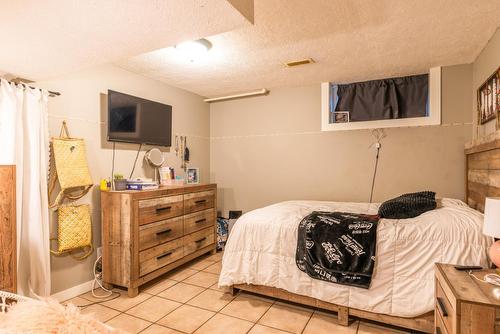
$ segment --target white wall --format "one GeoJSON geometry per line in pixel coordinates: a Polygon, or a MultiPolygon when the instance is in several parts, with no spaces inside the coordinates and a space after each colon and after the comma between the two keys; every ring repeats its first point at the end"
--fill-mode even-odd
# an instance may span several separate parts
{"type": "MultiPolygon", "coordinates": [[[[211,138],[211,180],[219,186],[218,208],[226,215],[229,209],[250,210],[276,202],[295,199],[348,201],[368,201],[375,158],[375,150],[369,147],[373,141],[370,130],[320,132],[320,83],[313,86],[272,89],[270,95],[210,104],[211,138]]],[[[471,65],[459,65],[442,68],[442,126],[435,126],[386,129],[387,138],[383,139],[378,172],[375,186],[374,201],[382,201],[402,193],[427,189],[436,191],[438,195],[464,199],[465,160],[463,151],[464,143],[471,138],[471,119],[470,108],[472,73],[471,65]]]]}
{"type": "MultiPolygon", "coordinates": [[[[67,120],[71,136],[85,139],[90,169],[94,183],[98,185],[99,179],[111,177],[112,145],[106,141],[106,128],[105,119],[107,110],[106,102],[108,89],[114,90],[172,105],[173,109],[173,133],[187,135],[191,156],[190,166],[200,168],[202,182],[209,182],[209,107],[198,95],[143,77],[113,66],[103,66],[45,82],[38,82],[37,86],[61,92],[61,96],[49,99],[49,122],[51,136],[58,136],[62,120],[67,120]]],[[[62,257],[52,257],[52,294],[93,279],[92,269],[96,253],[84,261],[77,261],[68,256],[62,257]]],[[[115,172],[119,172],[128,177],[139,145],[127,144],[116,144],[115,172]]],[[[95,247],[100,246],[100,197],[97,185],[94,190],[79,202],[84,203],[91,203],[93,214],[93,236],[95,247]]],[[[143,153],[151,147],[145,147],[141,152],[134,175],[152,177],[152,171],[143,161],[143,153]]],[[[180,160],[176,158],[173,149],[164,149],[167,165],[175,167],[176,171],[180,172],[180,160]]],[[[56,234],[53,222],[51,232],[56,234]]]]}

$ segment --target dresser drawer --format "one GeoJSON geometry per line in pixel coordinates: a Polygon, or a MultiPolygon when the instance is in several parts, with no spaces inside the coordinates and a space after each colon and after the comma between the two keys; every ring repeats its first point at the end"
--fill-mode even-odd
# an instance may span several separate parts
{"type": "Polygon", "coordinates": [[[215,228],[214,226],[195,232],[184,237],[184,256],[192,253],[215,242],[215,228]]]}
{"type": "Polygon", "coordinates": [[[213,208],[215,203],[215,191],[211,190],[209,191],[205,191],[192,193],[184,195],[184,212],[187,214],[211,208],[213,208]]]}
{"type": "Polygon", "coordinates": [[[189,234],[203,229],[209,227],[215,227],[215,218],[216,214],[214,209],[208,209],[206,210],[194,213],[184,216],[184,234],[189,234]]]}
{"type": "Polygon", "coordinates": [[[139,248],[141,251],[148,248],[161,244],[166,242],[183,236],[183,217],[177,217],[166,220],[164,220],[140,226],[139,229],[139,248]]]}
{"type": "Polygon", "coordinates": [[[184,256],[183,247],[183,240],[184,239],[180,238],[154,247],[140,252],[139,255],[139,266],[140,276],[143,276],[172,262],[176,261],[184,256]]]}
{"type": "Polygon", "coordinates": [[[183,215],[183,195],[174,196],[162,197],[152,199],[144,200],[139,200],[139,208],[138,212],[139,220],[139,224],[141,225],[183,215]]]}
{"type": "Polygon", "coordinates": [[[435,316],[435,334],[452,334],[448,332],[444,324],[443,320],[441,316],[438,311],[435,316]]]}
{"type": "Polygon", "coordinates": [[[441,286],[439,281],[436,281],[435,311],[437,313],[436,318],[440,318],[446,329],[446,333],[455,333],[456,312],[452,304],[444,292],[441,286]]]}

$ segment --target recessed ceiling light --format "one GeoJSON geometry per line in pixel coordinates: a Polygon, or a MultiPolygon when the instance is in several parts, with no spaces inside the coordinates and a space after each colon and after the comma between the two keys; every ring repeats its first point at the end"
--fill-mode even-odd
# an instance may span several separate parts
{"type": "Polygon", "coordinates": [[[193,41],[189,41],[183,42],[175,46],[176,50],[177,50],[184,56],[191,61],[194,61],[201,58],[208,53],[212,46],[211,42],[204,38],[197,40],[193,41]]]}

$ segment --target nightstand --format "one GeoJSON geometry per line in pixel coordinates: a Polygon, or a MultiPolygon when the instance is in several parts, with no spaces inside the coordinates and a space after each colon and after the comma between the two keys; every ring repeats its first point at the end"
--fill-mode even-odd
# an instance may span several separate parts
{"type": "MultiPolygon", "coordinates": [[[[478,281],[469,275],[467,271],[459,271],[455,269],[453,265],[443,264],[437,263],[435,267],[435,326],[437,334],[482,334],[495,333],[495,317],[497,308],[500,308],[500,288],[493,285],[478,281]]],[[[482,279],[485,274],[495,272],[492,270],[483,270],[481,271],[473,271],[475,276],[482,279]]]]}

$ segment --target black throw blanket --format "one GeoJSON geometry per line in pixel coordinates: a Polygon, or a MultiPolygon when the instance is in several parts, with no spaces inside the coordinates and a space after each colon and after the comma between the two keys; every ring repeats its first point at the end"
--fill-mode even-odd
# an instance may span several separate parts
{"type": "Polygon", "coordinates": [[[370,215],[336,212],[323,212],[315,211],[304,218],[299,225],[296,258],[298,268],[313,278],[336,283],[369,289],[375,262],[377,225],[380,218],[376,215],[370,215]]]}

